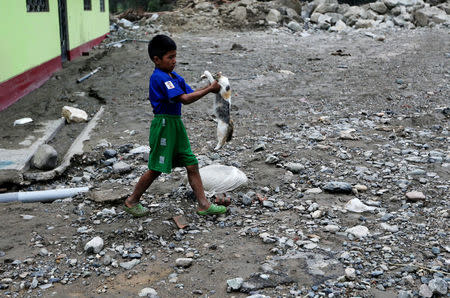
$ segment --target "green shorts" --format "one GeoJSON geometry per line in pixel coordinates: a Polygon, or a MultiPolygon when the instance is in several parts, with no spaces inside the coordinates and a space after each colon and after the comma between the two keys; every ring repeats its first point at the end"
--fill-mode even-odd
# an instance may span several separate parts
{"type": "Polygon", "coordinates": [[[149,156],[148,167],[151,170],[167,173],[171,172],[172,168],[198,164],[198,161],[192,152],[186,130],[180,116],[172,115],[163,115],[157,114],[154,118],[151,123],[149,139],[150,152],[149,156]]]}

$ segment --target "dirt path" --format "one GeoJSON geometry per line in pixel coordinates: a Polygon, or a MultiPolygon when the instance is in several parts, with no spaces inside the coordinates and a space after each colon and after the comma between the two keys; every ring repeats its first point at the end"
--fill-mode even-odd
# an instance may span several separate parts
{"type": "MultiPolygon", "coordinates": [[[[5,227],[0,235],[0,284],[7,285],[0,293],[11,296],[132,297],[148,286],[155,289],[160,297],[185,297],[205,295],[209,297],[247,297],[243,292],[226,293],[227,280],[240,277],[254,285],[265,284],[250,279],[254,272],[265,272],[270,276],[262,289],[248,288],[269,297],[326,293],[338,296],[395,296],[400,291],[418,291],[424,277],[429,280],[439,277],[426,270],[405,271],[394,263],[413,264],[448,272],[448,253],[449,123],[444,108],[449,106],[449,61],[450,37],[447,30],[420,29],[384,32],[385,42],[376,41],[360,32],[344,35],[319,32],[304,37],[283,32],[206,32],[202,34],[183,33],[173,36],[179,47],[177,70],[193,88],[203,85],[198,79],[204,70],[220,71],[231,79],[235,136],[220,152],[213,152],[216,125],[212,117],[212,96],[183,108],[183,117],[194,151],[203,166],[214,162],[236,166],[246,173],[251,180],[246,187],[229,194],[233,200],[231,211],[226,217],[203,219],[195,215],[195,204],[182,182],[182,169],[161,177],[144,198],[153,213],[146,219],[132,219],[121,211],[120,202],[98,203],[88,199],[90,195],[51,204],[0,204],[1,221],[5,227]],[[309,189],[322,188],[330,181],[343,181],[353,185],[364,184],[369,190],[356,194],[310,193],[309,189]],[[344,203],[355,197],[378,208],[375,212],[361,214],[345,212],[344,203]],[[105,242],[102,253],[90,255],[83,252],[84,244],[95,236],[100,236],[105,242]],[[357,225],[367,226],[371,235],[362,239],[346,234],[346,229],[357,225]],[[185,231],[179,231],[170,219],[182,213],[192,225],[185,231]],[[128,271],[117,265],[130,259],[130,253],[139,253],[140,263],[128,271]],[[426,201],[412,202],[405,199],[406,191],[422,191],[426,196],[426,201]],[[175,267],[175,259],[187,256],[194,259],[189,268],[175,267]],[[386,222],[400,230],[390,233],[380,226],[386,213],[393,216],[386,222]],[[348,267],[357,269],[356,278],[341,278],[348,267]],[[262,207],[253,193],[259,193],[271,203],[262,207]],[[300,172],[288,171],[288,163],[302,164],[300,172]],[[40,286],[54,284],[48,289],[32,288],[33,276],[40,286]],[[340,137],[341,132],[349,129],[354,140],[340,137]],[[244,205],[245,195],[255,200],[250,206],[244,205]],[[243,46],[244,50],[230,50],[235,42],[243,46]],[[330,233],[325,227],[336,225],[338,230],[330,233]],[[433,247],[439,247],[439,254],[429,254],[433,247]],[[29,220],[21,219],[23,214],[35,216],[29,220]],[[259,144],[265,150],[258,152],[254,150],[259,144]],[[114,260],[105,261],[106,254],[114,260]]],[[[107,109],[86,147],[86,154],[77,160],[63,177],[50,182],[25,186],[23,190],[74,186],[88,184],[112,197],[122,197],[129,193],[146,166],[140,155],[119,154],[133,169],[124,175],[113,174],[104,164],[103,148],[97,145],[105,140],[116,150],[127,144],[135,148],[147,144],[149,124],[152,118],[147,87],[152,68],[143,43],[129,43],[118,49],[96,49],[92,54],[69,63],[43,86],[0,114],[0,126],[5,127],[0,134],[0,147],[14,147],[44,120],[57,119],[63,105],[78,106],[93,115],[102,104],[107,109]],[[76,79],[99,65],[103,70],[81,84],[76,84],[76,79]],[[11,127],[14,119],[32,116],[34,123],[26,127],[11,127]]],[[[58,151],[64,151],[84,125],[73,124],[66,127],[53,142],[58,151]]]]}

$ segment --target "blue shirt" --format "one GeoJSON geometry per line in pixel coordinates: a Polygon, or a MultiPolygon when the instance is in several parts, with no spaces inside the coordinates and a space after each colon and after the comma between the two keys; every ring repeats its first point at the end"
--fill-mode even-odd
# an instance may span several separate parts
{"type": "Polygon", "coordinates": [[[149,99],[150,99],[154,114],[158,114],[181,115],[181,109],[182,103],[172,100],[173,98],[183,94],[188,94],[194,92],[190,86],[186,84],[184,79],[175,72],[171,72],[172,76],[165,72],[157,68],[156,67],[150,78],[149,87],[149,99]]]}

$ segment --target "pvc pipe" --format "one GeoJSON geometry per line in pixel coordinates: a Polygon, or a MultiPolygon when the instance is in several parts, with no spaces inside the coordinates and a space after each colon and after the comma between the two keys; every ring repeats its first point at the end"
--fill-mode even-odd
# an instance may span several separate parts
{"type": "Polygon", "coordinates": [[[87,79],[93,75],[101,69],[101,67],[97,67],[97,68],[90,72],[90,73],[79,79],[77,79],[77,83],[80,83],[87,79]]]}
{"type": "Polygon", "coordinates": [[[0,194],[0,203],[16,202],[17,201],[24,203],[33,202],[44,202],[71,197],[77,194],[89,191],[89,187],[81,187],[77,188],[61,189],[38,191],[26,192],[19,192],[0,194]]]}

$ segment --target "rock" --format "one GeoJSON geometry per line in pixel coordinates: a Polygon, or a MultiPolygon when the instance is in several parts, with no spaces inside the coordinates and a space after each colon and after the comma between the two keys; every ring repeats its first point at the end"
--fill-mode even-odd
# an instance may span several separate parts
{"type": "Polygon", "coordinates": [[[426,199],[425,195],[421,192],[416,191],[412,191],[407,193],[406,192],[406,196],[408,200],[415,202],[426,199]]]}
{"type": "Polygon", "coordinates": [[[305,167],[304,165],[299,163],[294,163],[290,162],[285,165],[285,168],[295,174],[302,172],[304,169],[305,171],[305,167]]]}
{"type": "Polygon", "coordinates": [[[428,286],[429,285],[423,284],[422,284],[419,289],[419,295],[423,297],[428,298],[432,297],[433,293],[428,286]]]}
{"type": "Polygon", "coordinates": [[[426,26],[431,22],[433,22],[437,24],[444,23],[448,21],[450,21],[450,17],[446,14],[446,12],[438,8],[433,6],[434,7],[427,7],[420,9],[416,10],[414,13],[414,18],[416,25],[421,26],[426,26]]]}
{"type": "Polygon", "coordinates": [[[397,298],[411,298],[412,296],[411,292],[408,291],[400,290],[397,296],[397,298]]]}
{"type": "Polygon", "coordinates": [[[290,21],[287,26],[290,29],[294,32],[297,32],[302,30],[302,26],[298,23],[295,21],[290,21]]]}
{"type": "Polygon", "coordinates": [[[332,193],[343,193],[348,194],[352,193],[352,188],[351,184],[344,182],[332,181],[334,182],[329,182],[325,184],[322,188],[324,191],[332,193]]]}
{"type": "Polygon", "coordinates": [[[368,187],[364,185],[358,184],[353,187],[359,192],[363,192],[367,191],[368,187]]]}
{"type": "Polygon", "coordinates": [[[94,237],[93,239],[86,243],[84,249],[86,253],[98,253],[102,250],[104,243],[102,238],[97,236],[98,237],[94,237]]]}
{"type": "Polygon", "coordinates": [[[49,170],[54,169],[57,165],[58,154],[56,150],[51,146],[47,144],[42,144],[44,145],[39,146],[38,150],[37,150],[32,159],[31,163],[33,167],[42,170],[49,170]]]}
{"type": "Polygon", "coordinates": [[[321,14],[318,19],[317,22],[320,29],[325,30],[329,29],[331,26],[332,22],[332,18],[330,16],[321,14]]]}
{"type": "Polygon", "coordinates": [[[152,288],[145,288],[141,290],[138,295],[140,296],[138,297],[145,297],[158,298],[158,294],[156,290],[152,288]]]}
{"type": "Polygon", "coordinates": [[[245,23],[247,18],[247,9],[243,6],[237,6],[231,13],[230,15],[232,19],[239,23],[245,23]]]}
{"type": "Polygon", "coordinates": [[[376,12],[380,14],[385,14],[388,10],[388,9],[384,2],[380,1],[376,1],[378,2],[374,2],[370,3],[370,9],[371,9],[376,12]]]}
{"type": "Polygon", "coordinates": [[[446,295],[448,291],[448,286],[446,281],[442,278],[437,277],[437,278],[432,279],[428,284],[429,289],[435,294],[446,295]]]}
{"type": "Polygon", "coordinates": [[[265,163],[270,164],[275,164],[279,162],[279,158],[274,155],[268,155],[266,158],[265,163]]]}
{"type": "Polygon", "coordinates": [[[360,213],[366,212],[369,211],[373,211],[377,208],[369,206],[368,206],[361,202],[359,199],[355,198],[351,200],[345,205],[345,209],[351,212],[360,213]]]}
{"type": "Polygon", "coordinates": [[[243,283],[243,278],[238,277],[233,279],[227,280],[227,285],[230,289],[232,291],[238,291],[241,287],[243,283]]]}
{"type": "Polygon", "coordinates": [[[366,28],[370,28],[374,27],[375,22],[372,20],[363,19],[359,19],[354,25],[354,28],[357,29],[366,28]]]}
{"type": "Polygon", "coordinates": [[[364,226],[359,225],[351,228],[348,228],[345,232],[353,235],[358,238],[362,238],[370,235],[369,230],[368,228],[364,226]]]}
{"type": "Polygon", "coordinates": [[[105,157],[105,158],[109,159],[117,156],[117,151],[112,149],[108,149],[106,150],[105,150],[103,154],[105,157]]]}
{"type": "Polygon", "coordinates": [[[386,6],[387,8],[391,9],[397,6],[398,4],[398,0],[383,0],[383,2],[386,6]]]}
{"type": "Polygon", "coordinates": [[[348,28],[346,24],[341,20],[338,20],[335,25],[329,28],[329,31],[334,32],[341,32],[347,29],[348,28]]]}
{"type": "Polygon", "coordinates": [[[122,174],[123,173],[129,172],[131,170],[131,166],[128,164],[122,161],[118,161],[120,162],[116,162],[113,166],[113,172],[116,173],[122,174]]]}
{"type": "Polygon", "coordinates": [[[340,227],[336,225],[330,224],[328,224],[324,229],[329,232],[334,233],[339,231],[340,229],[340,227]]]}
{"type": "Polygon", "coordinates": [[[135,266],[140,263],[140,260],[138,259],[134,259],[132,260],[127,262],[123,262],[119,264],[120,266],[121,267],[127,270],[129,270],[133,268],[135,266]]]}
{"type": "Polygon", "coordinates": [[[273,23],[277,23],[281,21],[281,14],[278,10],[274,9],[270,9],[266,17],[266,22],[270,24],[273,23]]]}
{"type": "Polygon", "coordinates": [[[80,109],[68,106],[64,106],[62,109],[62,115],[66,120],[68,123],[72,123],[72,122],[76,123],[87,122],[88,118],[88,116],[86,112],[80,109]]]}
{"type": "Polygon", "coordinates": [[[349,280],[355,280],[356,276],[356,270],[354,268],[348,267],[345,270],[345,277],[349,280]]]}
{"type": "Polygon", "coordinates": [[[49,254],[48,250],[45,248],[41,248],[39,252],[39,255],[44,256],[48,256],[49,254]]]}
{"type": "Polygon", "coordinates": [[[191,258],[180,258],[176,259],[176,266],[183,267],[188,267],[192,265],[193,259],[191,258]]]}
{"type": "Polygon", "coordinates": [[[397,225],[390,225],[386,223],[381,223],[380,225],[384,230],[394,233],[398,232],[399,230],[397,225]]]}
{"type": "Polygon", "coordinates": [[[322,193],[322,189],[318,188],[311,188],[313,189],[309,189],[304,192],[307,194],[318,194],[322,193]]]}
{"type": "Polygon", "coordinates": [[[332,13],[336,12],[339,6],[339,4],[334,0],[327,0],[323,1],[316,1],[319,2],[317,6],[314,10],[315,13],[325,14],[326,13],[332,13]]]}

